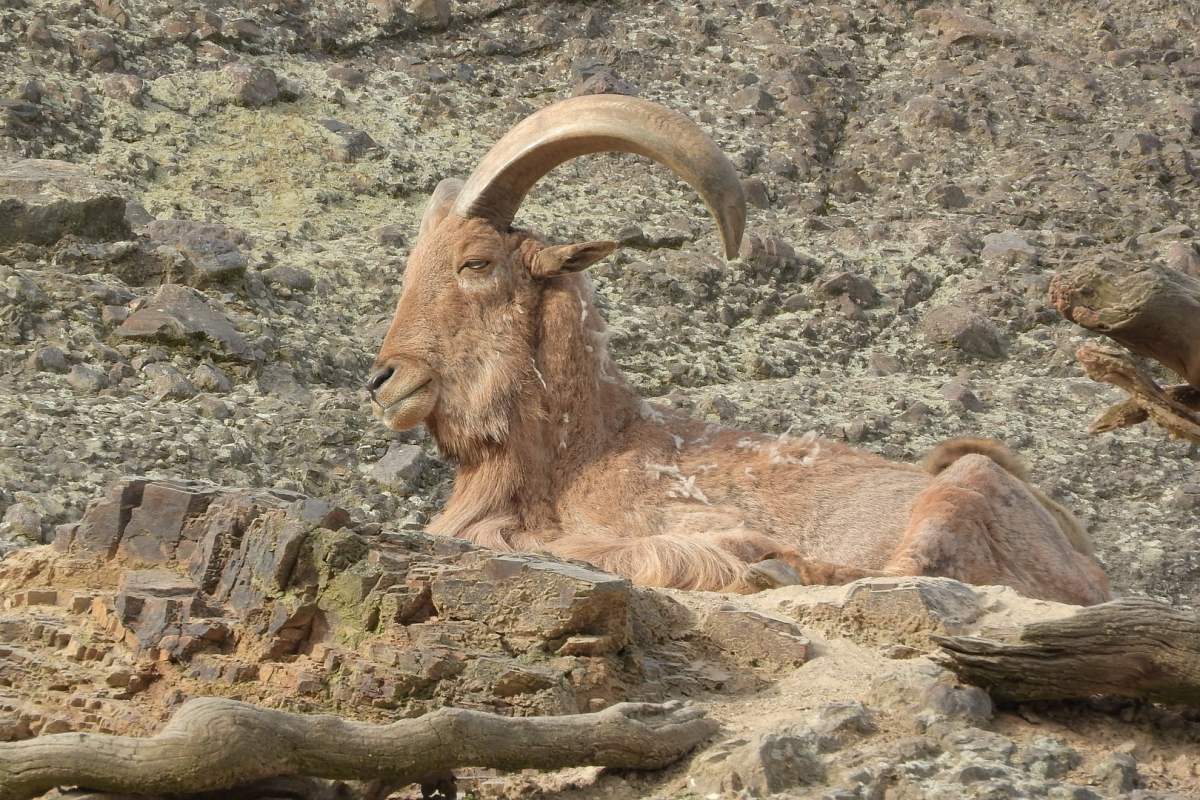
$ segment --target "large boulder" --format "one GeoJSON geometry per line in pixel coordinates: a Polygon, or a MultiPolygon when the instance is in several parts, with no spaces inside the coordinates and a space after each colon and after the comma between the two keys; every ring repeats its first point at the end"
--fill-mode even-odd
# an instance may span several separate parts
{"type": "Polygon", "coordinates": [[[108,241],[129,239],[132,234],[126,218],[126,200],[114,186],[96,178],[80,166],[57,160],[26,159],[0,166],[0,246],[22,243],[52,245],[68,234],[86,239],[108,241]]]}

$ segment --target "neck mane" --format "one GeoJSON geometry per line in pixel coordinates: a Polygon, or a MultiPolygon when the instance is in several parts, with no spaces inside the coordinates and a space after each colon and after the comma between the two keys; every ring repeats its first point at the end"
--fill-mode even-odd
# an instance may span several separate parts
{"type": "Polygon", "coordinates": [[[581,466],[601,456],[624,429],[639,416],[643,403],[608,354],[606,324],[595,307],[591,281],[584,273],[560,277],[546,283],[533,324],[534,355],[523,376],[508,416],[506,433],[500,441],[454,442],[434,424],[430,428],[441,449],[459,463],[453,492],[441,514],[428,525],[431,532],[470,539],[482,545],[501,548],[520,547],[522,533],[557,527],[555,500],[562,486],[581,466]]]}

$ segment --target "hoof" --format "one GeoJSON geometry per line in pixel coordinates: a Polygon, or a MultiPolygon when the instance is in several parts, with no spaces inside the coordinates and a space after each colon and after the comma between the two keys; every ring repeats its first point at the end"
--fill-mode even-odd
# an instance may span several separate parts
{"type": "Polygon", "coordinates": [[[798,572],[786,562],[777,558],[771,558],[749,565],[750,578],[763,589],[772,589],[792,585],[799,585],[803,583],[802,579],[798,572]]]}

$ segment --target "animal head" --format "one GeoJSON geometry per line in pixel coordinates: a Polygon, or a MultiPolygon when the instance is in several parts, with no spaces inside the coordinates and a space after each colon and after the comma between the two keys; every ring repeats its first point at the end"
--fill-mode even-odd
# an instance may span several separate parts
{"type": "Polygon", "coordinates": [[[644,100],[621,96],[597,95],[574,98],[550,106],[523,120],[496,143],[466,180],[446,179],[439,184],[424,211],[417,239],[407,264],[401,296],[367,384],[376,415],[395,431],[426,423],[440,442],[451,428],[458,438],[501,443],[518,408],[521,387],[536,379],[538,344],[544,336],[571,336],[571,331],[544,330],[541,316],[543,295],[549,288],[609,255],[618,245],[610,240],[554,245],[511,225],[523,199],[539,179],[563,162],[584,154],[608,151],[637,152],[667,166],[699,192],[717,223],[727,258],[736,255],[745,223],[745,199],[734,167],[699,127],[674,111],[644,100]]]}

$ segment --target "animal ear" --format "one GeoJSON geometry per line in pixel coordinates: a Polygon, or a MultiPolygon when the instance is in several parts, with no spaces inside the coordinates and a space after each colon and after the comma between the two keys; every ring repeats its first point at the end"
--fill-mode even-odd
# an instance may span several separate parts
{"type": "Polygon", "coordinates": [[[450,210],[464,184],[462,180],[457,178],[448,178],[440,181],[426,205],[423,213],[417,238],[422,238],[442,221],[450,210]]]}
{"type": "Polygon", "coordinates": [[[529,267],[531,274],[538,278],[549,278],[568,273],[572,273],[584,270],[616,250],[619,245],[614,241],[593,241],[581,243],[548,246],[541,249],[535,254],[529,267]]]}

